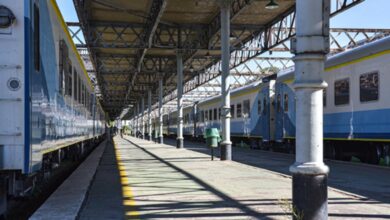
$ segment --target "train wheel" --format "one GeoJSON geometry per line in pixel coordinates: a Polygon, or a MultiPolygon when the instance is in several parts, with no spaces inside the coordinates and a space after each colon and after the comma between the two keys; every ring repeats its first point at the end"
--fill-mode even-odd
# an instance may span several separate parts
{"type": "Polygon", "coordinates": [[[366,152],[365,150],[365,156],[364,154],[361,158],[363,162],[371,164],[379,164],[381,152],[381,150],[379,146],[374,146],[367,148],[366,152]]]}

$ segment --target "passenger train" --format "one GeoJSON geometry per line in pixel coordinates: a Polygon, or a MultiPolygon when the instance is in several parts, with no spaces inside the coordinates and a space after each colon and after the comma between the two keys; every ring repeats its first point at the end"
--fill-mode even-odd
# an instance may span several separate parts
{"type": "Polygon", "coordinates": [[[0,144],[1,202],[5,196],[20,196],[31,190],[31,185],[25,184],[38,174],[45,173],[64,158],[77,157],[85,153],[86,149],[101,141],[106,130],[105,114],[97,99],[83,63],[70,36],[66,25],[56,4],[55,0],[0,0],[0,101],[0,144]]]}
{"type": "MultiPolygon", "coordinates": [[[[390,37],[382,39],[328,58],[326,62],[326,69],[322,78],[328,83],[328,87],[324,90],[324,152],[326,157],[334,159],[349,160],[354,156],[367,163],[377,164],[380,157],[389,156],[390,136],[390,98],[386,98],[390,91],[390,87],[385,84],[390,81],[390,37]]],[[[233,143],[246,142],[251,146],[269,149],[281,149],[288,152],[295,152],[295,94],[292,86],[294,81],[294,69],[292,68],[244,87],[236,89],[231,92],[231,135],[233,143]]],[[[185,136],[197,139],[203,139],[203,134],[206,128],[210,127],[221,128],[220,108],[221,104],[220,96],[216,96],[187,107],[183,109],[184,125],[183,132],[185,136]]],[[[164,116],[164,136],[176,136],[177,111],[164,116]]]]}

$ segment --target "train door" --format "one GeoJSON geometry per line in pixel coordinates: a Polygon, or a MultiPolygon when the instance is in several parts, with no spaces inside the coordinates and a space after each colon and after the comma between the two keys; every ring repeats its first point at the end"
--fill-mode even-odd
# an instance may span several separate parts
{"type": "Polygon", "coordinates": [[[262,141],[265,142],[269,142],[270,140],[270,110],[269,106],[270,102],[269,95],[269,86],[267,85],[260,90],[261,92],[259,95],[259,99],[260,99],[263,106],[262,108],[262,112],[260,118],[261,127],[261,131],[262,141]]]}
{"type": "Polygon", "coordinates": [[[284,110],[282,106],[282,103],[284,103],[284,98],[283,93],[284,95],[283,89],[284,91],[284,85],[280,83],[277,83],[275,86],[275,107],[275,138],[276,142],[280,142],[283,140],[284,120],[284,110]]]}

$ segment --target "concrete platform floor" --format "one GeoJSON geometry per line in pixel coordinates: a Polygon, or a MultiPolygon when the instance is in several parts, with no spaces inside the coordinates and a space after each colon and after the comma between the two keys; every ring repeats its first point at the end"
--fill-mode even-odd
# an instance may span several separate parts
{"type": "MultiPolygon", "coordinates": [[[[287,176],[259,166],[248,165],[238,162],[222,162],[218,160],[211,161],[208,154],[185,149],[179,150],[169,145],[162,145],[130,137],[122,138],[114,137],[115,146],[107,145],[84,206],[79,215],[79,219],[290,219],[291,179],[287,176]]],[[[390,204],[375,200],[365,199],[349,195],[345,193],[329,189],[329,219],[390,219],[390,204]]],[[[259,160],[254,157],[250,157],[245,160],[259,160]]],[[[347,171],[344,176],[349,176],[347,171]]],[[[389,189],[384,187],[384,192],[389,189]]],[[[274,164],[269,166],[279,166],[274,164]]]]}

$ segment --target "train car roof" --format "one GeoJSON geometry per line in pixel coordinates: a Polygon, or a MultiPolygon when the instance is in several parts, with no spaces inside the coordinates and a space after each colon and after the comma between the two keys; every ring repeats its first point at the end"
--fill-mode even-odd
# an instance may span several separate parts
{"type": "MultiPolygon", "coordinates": [[[[355,62],[359,60],[368,58],[374,55],[385,53],[390,53],[390,36],[361,46],[335,55],[328,58],[325,64],[326,70],[337,68],[348,65],[352,62],[355,62]]],[[[277,77],[277,81],[283,81],[290,80],[294,79],[294,67],[289,68],[291,69],[284,70],[278,73],[277,77]]]]}
{"type": "MultiPolygon", "coordinates": [[[[234,95],[242,93],[247,91],[250,90],[254,89],[258,87],[262,84],[262,81],[257,81],[252,83],[251,83],[247,85],[237,88],[236,88],[231,91],[231,95],[234,95]]],[[[198,103],[200,105],[208,104],[208,103],[212,102],[217,99],[221,97],[221,95],[216,96],[210,97],[198,103]]]]}

